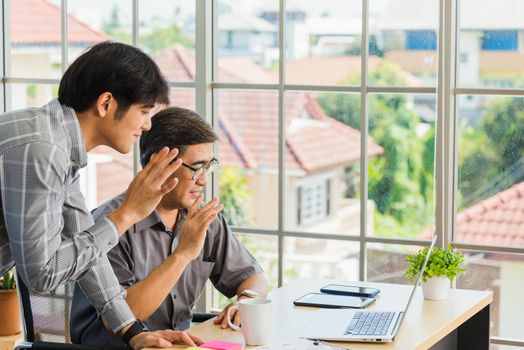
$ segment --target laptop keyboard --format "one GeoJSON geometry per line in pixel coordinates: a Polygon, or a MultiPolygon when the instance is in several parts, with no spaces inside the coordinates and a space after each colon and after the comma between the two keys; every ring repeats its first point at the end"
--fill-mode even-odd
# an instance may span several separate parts
{"type": "Polygon", "coordinates": [[[385,335],[393,319],[395,312],[375,312],[371,311],[369,312],[356,312],[351,321],[344,334],[347,335],[349,334],[354,335],[385,335]]]}

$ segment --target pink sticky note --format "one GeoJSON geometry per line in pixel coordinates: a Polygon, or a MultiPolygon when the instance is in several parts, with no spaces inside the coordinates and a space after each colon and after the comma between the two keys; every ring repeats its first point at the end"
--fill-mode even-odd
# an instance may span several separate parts
{"type": "Polygon", "coordinates": [[[199,346],[204,348],[216,350],[242,350],[242,345],[238,343],[227,341],[218,340],[214,340],[214,341],[207,342],[200,345],[199,346]]]}

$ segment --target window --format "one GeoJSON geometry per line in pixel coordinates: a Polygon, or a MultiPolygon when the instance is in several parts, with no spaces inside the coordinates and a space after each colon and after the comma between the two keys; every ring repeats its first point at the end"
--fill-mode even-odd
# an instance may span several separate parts
{"type": "Polygon", "coordinates": [[[435,50],[437,46],[437,37],[436,32],[432,31],[424,31],[407,31],[406,46],[406,50],[435,50]]]}
{"type": "MultiPolygon", "coordinates": [[[[467,254],[469,273],[458,281],[459,286],[494,290],[492,343],[502,342],[497,337],[524,339],[511,324],[519,324],[519,316],[508,306],[515,302],[518,289],[513,283],[521,274],[524,253],[522,212],[524,171],[523,159],[524,57],[521,51],[524,11],[511,0],[457,0],[456,13],[440,13],[437,0],[409,0],[285,1],[285,9],[278,0],[260,3],[232,1],[139,0],[137,8],[123,1],[34,0],[42,6],[28,6],[12,0],[3,22],[10,36],[3,39],[3,110],[42,105],[57,94],[57,86],[64,69],[87,47],[108,38],[138,46],[153,57],[170,82],[172,103],[196,110],[214,125],[220,140],[215,149],[223,164],[208,193],[218,194],[227,205],[224,212],[234,231],[267,270],[273,288],[296,277],[334,277],[404,283],[404,257],[423,246],[435,230],[442,232],[441,244],[453,243],[467,254]],[[24,21],[35,17],[45,19],[46,26],[27,25],[24,21]],[[443,31],[438,23],[458,23],[456,32],[443,31]],[[68,30],[60,31],[60,23],[67,17],[68,30]],[[216,28],[201,32],[212,20],[216,28]],[[439,56],[448,63],[439,67],[439,56]],[[28,35],[26,29],[39,28],[28,35]]],[[[138,167],[132,154],[121,155],[102,148],[92,151],[83,186],[91,208],[124,189],[138,167]]]]}
{"type": "Polygon", "coordinates": [[[482,49],[489,51],[516,51],[518,47],[518,31],[485,31],[482,40],[482,49]]]}

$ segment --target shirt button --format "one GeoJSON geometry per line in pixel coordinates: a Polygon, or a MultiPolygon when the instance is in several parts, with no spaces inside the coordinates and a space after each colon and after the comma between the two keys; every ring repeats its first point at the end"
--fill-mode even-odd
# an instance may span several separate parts
{"type": "Polygon", "coordinates": [[[113,246],[110,242],[108,245],[108,249],[110,250],[114,247],[113,246]]]}

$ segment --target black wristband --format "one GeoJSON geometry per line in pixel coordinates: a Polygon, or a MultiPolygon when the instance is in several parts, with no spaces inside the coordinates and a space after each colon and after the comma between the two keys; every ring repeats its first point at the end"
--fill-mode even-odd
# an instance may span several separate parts
{"type": "Polygon", "coordinates": [[[149,330],[140,320],[136,320],[127,331],[123,334],[122,339],[128,346],[131,339],[132,338],[137,335],[143,332],[148,332],[149,330]]]}

